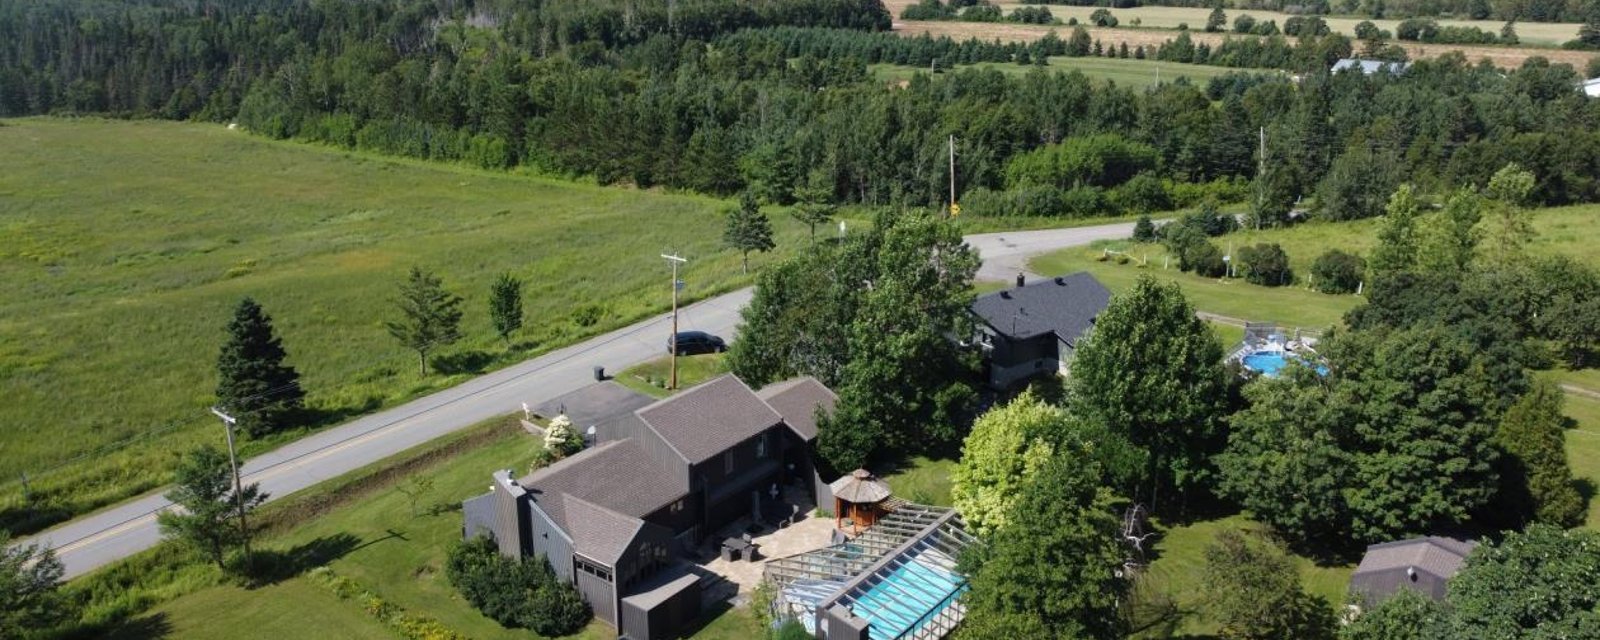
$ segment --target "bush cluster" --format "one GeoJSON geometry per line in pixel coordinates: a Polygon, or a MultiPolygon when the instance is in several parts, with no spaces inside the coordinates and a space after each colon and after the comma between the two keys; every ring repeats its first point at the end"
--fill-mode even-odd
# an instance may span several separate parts
{"type": "Polygon", "coordinates": [[[467,601],[486,616],[507,627],[527,628],[543,636],[553,637],[569,635],[581,629],[590,619],[591,611],[572,585],[557,579],[546,559],[514,560],[501,556],[492,540],[476,537],[460,543],[451,550],[446,567],[446,576],[467,601]]]}
{"type": "Polygon", "coordinates": [[[354,600],[361,603],[365,612],[409,640],[465,640],[466,637],[448,628],[433,618],[416,615],[386,600],[352,580],[335,574],[326,567],[319,567],[308,574],[311,580],[327,589],[341,600],[354,600]]]}
{"type": "Polygon", "coordinates": [[[1365,262],[1361,257],[1333,248],[1319,256],[1313,263],[1312,268],[1313,286],[1322,293],[1335,294],[1355,293],[1364,277],[1365,262]]]}

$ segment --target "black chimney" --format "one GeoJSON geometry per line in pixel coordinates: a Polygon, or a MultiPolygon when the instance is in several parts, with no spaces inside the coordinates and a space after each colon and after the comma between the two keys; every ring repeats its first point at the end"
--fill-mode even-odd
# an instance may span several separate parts
{"type": "Polygon", "coordinates": [[[1024,274],[1019,272],[1016,277],[1016,288],[1022,288],[1025,284],[1025,278],[1024,274]]]}

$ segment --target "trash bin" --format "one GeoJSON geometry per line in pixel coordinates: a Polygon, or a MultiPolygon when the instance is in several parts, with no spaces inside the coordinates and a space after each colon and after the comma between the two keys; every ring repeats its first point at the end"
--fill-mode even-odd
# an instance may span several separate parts
{"type": "Polygon", "coordinates": [[[593,366],[593,376],[596,381],[603,381],[606,379],[604,367],[602,366],[593,366]]]}

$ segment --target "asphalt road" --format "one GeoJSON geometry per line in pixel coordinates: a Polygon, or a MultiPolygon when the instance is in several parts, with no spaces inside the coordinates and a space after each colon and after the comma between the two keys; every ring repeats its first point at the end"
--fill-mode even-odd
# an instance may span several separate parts
{"type": "MultiPolygon", "coordinates": [[[[614,372],[663,354],[670,329],[670,314],[663,315],[535,358],[388,410],[375,413],[306,438],[246,461],[242,470],[246,483],[257,483],[274,498],[285,496],[478,422],[519,410],[524,402],[531,406],[592,383],[592,366],[601,365],[614,372]]],[[[161,540],[155,515],[172,505],[158,494],[130,501],[61,525],[22,543],[41,541],[54,548],[71,578],[153,546],[161,540]]],[[[1026,259],[1054,249],[1084,245],[1099,239],[1126,237],[1131,233],[1131,222],[1093,227],[969,235],[966,239],[984,258],[978,279],[1009,281],[1026,268],[1026,259]]],[[[751,299],[750,288],[698,302],[680,310],[680,329],[697,329],[733,338],[740,309],[751,299]]]]}

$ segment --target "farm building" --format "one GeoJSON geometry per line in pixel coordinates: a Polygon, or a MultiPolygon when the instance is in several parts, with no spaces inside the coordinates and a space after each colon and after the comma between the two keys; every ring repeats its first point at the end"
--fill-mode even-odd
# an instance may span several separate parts
{"type": "Polygon", "coordinates": [[[1381,71],[1391,74],[1398,75],[1405,73],[1410,67],[1410,62],[1398,62],[1379,60],[1371,60],[1348,58],[1337,60],[1331,67],[1331,72],[1336,74],[1342,71],[1353,69],[1365,75],[1372,75],[1381,71]]]}
{"type": "Polygon", "coordinates": [[[1581,83],[1580,87],[1584,94],[1589,97],[1600,97],[1600,78],[1593,78],[1585,81],[1581,83]]]}
{"type": "Polygon", "coordinates": [[[1402,589],[1412,589],[1435,600],[1443,600],[1446,594],[1446,584],[1460,569],[1477,543],[1444,537],[1432,536],[1421,538],[1370,545],[1350,580],[1350,592],[1360,595],[1369,605],[1374,605],[1402,589]]]}

